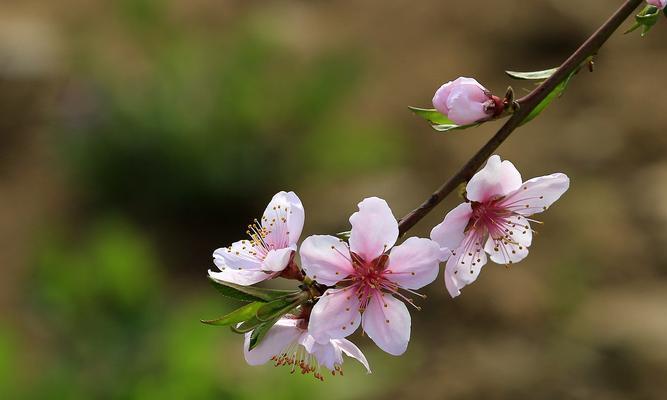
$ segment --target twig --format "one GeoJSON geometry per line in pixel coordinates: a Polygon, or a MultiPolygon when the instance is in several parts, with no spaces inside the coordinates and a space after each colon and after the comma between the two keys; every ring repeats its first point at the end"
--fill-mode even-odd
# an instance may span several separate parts
{"type": "Polygon", "coordinates": [[[469,180],[474,174],[492,154],[537,106],[562,82],[589,57],[595,54],[609,38],[644,0],[628,0],[595,32],[561,65],[553,75],[542,83],[526,96],[518,100],[519,107],[500,129],[460,170],[441,186],[425,201],[418,207],[402,218],[399,223],[399,231],[402,236],[461,184],[469,180]]]}

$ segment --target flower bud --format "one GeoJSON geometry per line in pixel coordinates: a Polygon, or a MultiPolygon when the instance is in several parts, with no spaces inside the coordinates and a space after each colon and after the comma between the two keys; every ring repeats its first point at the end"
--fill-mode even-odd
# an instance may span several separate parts
{"type": "Polygon", "coordinates": [[[660,9],[665,9],[665,8],[667,5],[667,0],[647,0],[647,3],[654,6],[659,8],[660,9]]]}
{"type": "Polygon", "coordinates": [[[441,86],[436,92],[433,98],[433,106],[439,112],[447,116],[453,122],[460,125],[466,125],[486,120],[498,114],[502,111],[502,104],[500,100],[494,96],[485,88],[474,79],[463,77],[457,79],[449,82],[441,86]]]}

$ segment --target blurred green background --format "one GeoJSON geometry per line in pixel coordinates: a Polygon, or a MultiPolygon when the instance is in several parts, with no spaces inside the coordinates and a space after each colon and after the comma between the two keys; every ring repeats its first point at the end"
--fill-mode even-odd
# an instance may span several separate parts
{"type": "MultiPolygon", "coordinates": [[[[568,92],[538,119],[514,134],[501,150],[528,178],[561,170],[572,178],[572,189],[541,219],[545,222],[527,260],[509,269],[489,264],[478,281],[452,302],[440,278],[427,289],[423,312],[413,314],[412,342],[406,355],[398,358],[379,352],[366,337],[354,336],[375,369],[371,376],[348,359],[345,377],[328,378],[324,384],[271,366],[248,367],[242,358],[241,338],[225,329],[201,325],[199,319],[222,315],[235,305],[217,295],[205,278],[213,250],[240,238],[246,224],[260,215],[268,199],[279,190],[295,190],[302,199],[307,215],[304,235],[344,231],[358,201],[373,194],[387,199],[397,216],[407,213],[450,175],[499,127],[497,122],[466,132],[437,134],[408,112],[407,105],[427,106],[437,86],[460,75],[473,76],[500,95],[510,83],[502,69],[531,70],[556,66],[610,14],[621,0],[587,2],[554,0],[489,2],[488,6],[454,1],[289,1],[177,0],[59,1],[5,0],[0,4],[0,233],[2,264],[0,284],[0,398],[10,399],[464,399],[665,399],[667,386],[667,146],[665,102],[660,91],[665,85],[667,19],[647,37],[615,35],[598,57],[596,72],[577,75],[568,92]]],[[[459,200],[453,196],[413,230],[423,237],[459,200]]],[[[530,83],[512,83],[519,94],[531,88],[530,83]]]]}

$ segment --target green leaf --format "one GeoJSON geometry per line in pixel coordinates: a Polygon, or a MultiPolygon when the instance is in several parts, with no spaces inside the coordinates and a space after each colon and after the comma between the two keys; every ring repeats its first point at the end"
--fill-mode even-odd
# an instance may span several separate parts
{"type": "Polygon", "coordinates": [[[334,235],[338,238],[344,240],[349,240],[351,233],[351,231],[343,231],[345,232],[340,232],[334,235]]]}
{"type": "Polygon", "coordinates": [[[507,75],[515,79],[526,80],[544,80],[550,77],[556,72],[558,68],[552,68],[547,70],[528,72],[505,71],[507,75]]]}
{"type": "Polygon", "coordinates": [[[262,321],[256,318],[257,317],[252,317],[252,318],[242,322],[235,326],[231,324],[230,328],[233,332],[243,334],[251,331],[267,321],[262,321]]]}
{"type": "Polygon", "coordinates": [[[258,309],[262,307],[266,303],[262,302],[253,302],[241,307],[234,311],[222,317],[216,319],[208,320],[202,320],[201,322],[206,324],[220,326],[228,326],[240,323],[250,319],[255,318],[258,309]]]}
{"type": "Polygon", "coordinates": [[[418,116],[422,118],[431,123],[432,128],[437,131],[442,132],[447,132],[453,130],[465,129],[479,125],[478,123],[465,125],[458,125],[436,110],[434,109],[427,109],[409,106],[408,108],[418,116]]]}
{"type": "Polygon", "coordinates": [[[660,14],[660,10],[656,7],[651,5],[647,5],[642,11],[635,16],[635,23],[624,33],[627,34],[632,32],[641,27],[642,31],[641,36],[644,37],[657,22],[659,18],[660,14]]]}
{"type": "Polygon", "coordinates": [[[561,96],[567,87],[571,79],[578,71],[578,69],[569,75],[569,77],[562,82],[548,94],[546,98],[541,101],[538,105],[521,123],[522,125],[534,119],[545,110],[554,99],[561,96]]]}
{"type": "Polygon", "coordinates": [[[264,303],[256,312],[255,317],[259,320],[265,322],[275,318],[279,318],[298,306],[302,304],[310,299],[310,292],[304,291],[296,295],[280,299],[278,299],[268,303],[264,303]]]}
{"type": "Polygon", "coordinates": [[[227,297],[247,302],[253,302],[257,301],[264,302],[269,302],[279,298],[298,293],[298,291],[288,290],[279,290],[262,288],[251,286],[243,286],[228,282],[219,281],[209,277],[211,281],[221,294],[227,297]]]}
{"type": "Polygon", "coordinates": [[[259,344],[266,334],[275,324],[280,318],[279,317],[273,319],[258,326],[253,330],[250,337],[249,346],[249,350],[253,349],[259,344]]]}

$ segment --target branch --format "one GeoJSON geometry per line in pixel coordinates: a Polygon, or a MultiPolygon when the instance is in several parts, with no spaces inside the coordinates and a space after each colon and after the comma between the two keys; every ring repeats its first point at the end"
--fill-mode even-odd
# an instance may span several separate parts
{"type": "Polygon", "coordinates": [[[402,218],[399,223],[399,230],[401,236],[410,229],[461,184],[469,180],[474,174],[493,153],[540,103],[544,99],[577,68],[589,57],[594,55],[609,38],[644,0],[626,0],[622,6],[595,32],[564,62],[551,77],[546,80],[526,96],[518,100],[519,108],[500,129],[460,170],[441,186],[425,201],[418,207],[402,218]]]}

